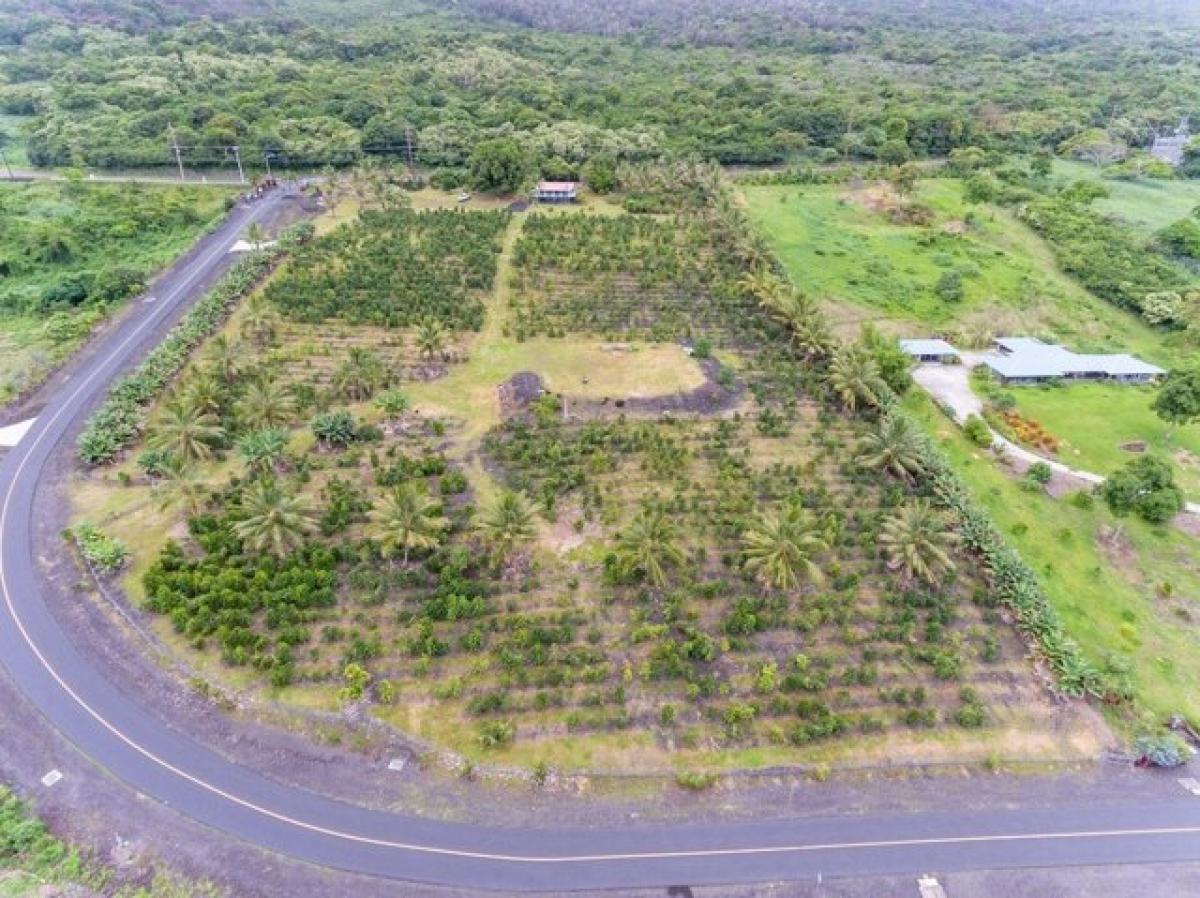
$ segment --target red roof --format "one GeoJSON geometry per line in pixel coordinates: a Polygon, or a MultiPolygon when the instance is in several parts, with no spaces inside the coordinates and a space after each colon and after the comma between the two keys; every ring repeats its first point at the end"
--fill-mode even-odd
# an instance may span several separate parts
{"type": "Polygon", "coordinates": [[[563,181],[540,181],[537,187],[538,191],[547,192],[565,192],[574,190],[578,187],[577,182],[563,181]]]}

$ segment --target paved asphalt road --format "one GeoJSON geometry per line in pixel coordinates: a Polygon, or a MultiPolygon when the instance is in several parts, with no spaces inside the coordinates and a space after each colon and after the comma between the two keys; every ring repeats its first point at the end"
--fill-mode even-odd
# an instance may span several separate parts
{"type": "Polygon", "coordinates": [[[154,285],[157,298],[143,318],[131,314],[49,402],[25,439],[0,462],[0,658],[15,682],[54,727],[94,761],[134,789],[198,821],[298,860],[382,877],[481,889],[554,890],[742,882],[1021,867],[1200,860],[1200,800],[1180,790],[1179,800],[1034,810],[946,811],[904,815],[836,817],[693,825],[630,825],[619,828],[575,829],[557,827],[549,818],[541,828],[489,828],[362,809],[281,784],[230,762],[144,711],[89,666],[64,633],[43,601],[30,533],[42,471],[55,453],[73,451],[68,439],[119,370],[148,348],[146,338],[163,318],[194,299],[213,272],[228,262],[228,249],[251,221],[261,218],[279,198],[273,196],[248,209],[241,209],[154,285]]]}

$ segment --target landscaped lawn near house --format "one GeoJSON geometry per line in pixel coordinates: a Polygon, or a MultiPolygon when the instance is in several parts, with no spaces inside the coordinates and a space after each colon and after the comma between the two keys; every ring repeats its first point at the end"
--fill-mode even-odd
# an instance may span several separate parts
{"type": "MultiPolygon", "coordinates": [[[[947,455],[977,502],[987,509],[1002,532],[1041,579],[1048,598],[1091,661],[1096,665],[1129,669],[1142,714],[1160,722],[1176,712],[1200,721],[1200,653],[1195,652],[1200,633],[1200,541],[1171,526],[1154,527],[1134,517],[1116,519],[1099,500],[1090,508],[1079,507],[1067,497],[1058,500],[1043,492],[1029,492],[1004,472],[991,453],[975,447],[923,392],[913,390],[904,398],[905,406],[921,423],[947,455]]],[[[1121,715],[1134,729],[1139,723],[1129,715],[1121,715]]]]}
{"type": "Polygon", "coordinates": [[[1161,420],[1151,408],[1156,388],[1129,385],[1076,383],[1067,385],[1016,388],[1007,391],[1016,398],[1021,414],[1042,424],[1049,432],[1063,441],[1057,457],[1071,466],[1107,475],[1137,455],[1121,446],[1145,441],[1147,450],[1172,460],[1177,470],[1178,481],[1190,499],[1200,501],[1200,424],[1172,428],[1161,420]]]}

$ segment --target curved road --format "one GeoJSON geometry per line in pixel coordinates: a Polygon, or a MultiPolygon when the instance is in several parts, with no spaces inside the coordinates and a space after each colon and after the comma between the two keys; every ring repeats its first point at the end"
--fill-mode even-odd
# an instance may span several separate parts
{"type": "Polygon", "coordinates": [[[229,249],[250,222],[262,218],[282,198],[272,195],[255,207],[241,208],[154,286],[157,299],[143,319],[131,314],[50,400],[31,430],[0,464],[0,658],[14,682],[51,725],[93,761],[134,789],[204,824],[297,860],[375,876],[469,888],[519,891],[713,884],[846,875],[896,874],[1015,867],[1200,860],[1200,800],[1180,791],[1179,800],[1031,810],[1005,809],[721,823],[586,829],[540,828],[491,828],[363,809],[278,783],[228,760],[144,711],[82,658],[43,601],[31,537],[40,480],[52,456],[73,450],[69,440],[112,379],[147,349],[148,338],[165,319],[196,298],[212,275],[227,263],[229,249]]]}

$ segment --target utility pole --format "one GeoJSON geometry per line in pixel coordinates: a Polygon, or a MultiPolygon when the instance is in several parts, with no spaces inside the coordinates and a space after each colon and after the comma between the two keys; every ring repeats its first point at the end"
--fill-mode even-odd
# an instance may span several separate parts
{"type": "Polygon", "coordinates": [[[239,146],[235,145],[232,148],[234,153],[237,166],[239,173],[239,182],[245,185],[245,177],[240,156],[240,150],[239,146]]]}
{"type": "Polygon", "coordinates": [[[175,160],[177,164],[179,175],[179,180],[184,182],[185,176],[182,160],[181,149],[176,137],[173,125],[170,129],[170,134],[175,160]]]}
{"type": "Polygon", "coordinates": [[[0,161],[3,161],[4,166],[7,171],[9,180],[15,181],[16,179],[11,167],[3,150],[0,150],[0,161]]]}

